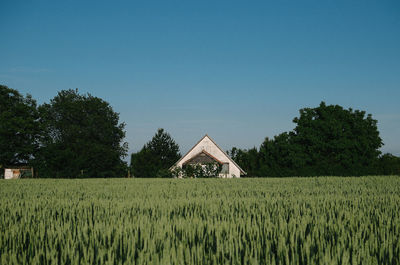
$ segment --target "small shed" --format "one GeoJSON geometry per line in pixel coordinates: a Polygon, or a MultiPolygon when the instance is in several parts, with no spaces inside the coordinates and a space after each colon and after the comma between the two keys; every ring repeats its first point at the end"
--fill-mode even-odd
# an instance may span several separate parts
{"type": "Polygon", "coordinates": [[[242,175],[246,175],[246,172],[242,169],[230,158],[228,154],[221,149],[207,134],[196,144],[179,160],[171,168],[171,170],[177,167],[183,168],[186,165],[193,165],[198,164],[202,165],[210,163],[218,163],[222,169],[218,177],[227,178],[238,178],[242,175]]]}
{"type": "Polygon", "coordinates": [[[33,168],[25,165],[24,166],[20,165],[21,166],[9,166],[4,169],[4,179],[13,179],[26,178],[33,177],[33,168]]]}

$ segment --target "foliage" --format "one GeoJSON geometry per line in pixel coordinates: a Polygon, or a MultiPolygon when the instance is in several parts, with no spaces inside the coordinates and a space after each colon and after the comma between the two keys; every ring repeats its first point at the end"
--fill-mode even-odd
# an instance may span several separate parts
{"type": "Polygon", "coordinates": [[[258,153],[255,148],[250,150],[242,150],[232,149],[231,154],[239,165],[251,176],[267,177],[272,176],[290,176],[351,175],[361,175],[379,173],[374,166],[379,156],[382,143],[377,126],[377,121],[363,111],[349,109],[347,110],[337,105],[327,105],[323,102],[316,108],[305,108],[300,110],[300,117],[296,117],[293,121],[296,125],[293,131],[281,133],[272,139],[266,138],[260,147],[258,153]]]}
{"type": "MultiPolygon", "coordinates": [[[[37,109],[35,100],[29,95],[23,97],[18,91],[0,85],[0,169],[5,166],[28,163],[34,166],[40,177],[117,177],[126,175],[126,163],[120,159],[126,155],[127,144],[122,142],[125,135],[124,123],[119,123],[119,114],[114,112],[110,105],[101,99],[89,95],[80,95],[77,90],[62,90],[49,104],[44,104],[37,109]]],[[[300,116],[293,119],[296,126],[293,131],[281,133],[272,139],[266,137],[259,149],[255,148],[243,150],[234,147],[228,154],[247,172],[247,176],[267,177],[276,176],[282,177],[295,176],[390,174],[400,174],[400,158],[387,154],[380,156],[379,148],[383,145],[377,126],[377,121],[363,111],[342,108],[337,105],[327,105],[323,101],[318,107],[300,109],[300,116]]],[[[178,144],[163,129],[159,129],[153,138],[138,152],[131,155],[131,173],[137,177],[172,177],[169,169],[180,157],[178,144]]],[[[202,177],[217,175],[209,168],[199,166],[186,169],[179,173],[185,176],[202,177]]]]}
{"type": "Polygon", "coordinates": [[[127,147],[127,143],[122,143],[125,136],[124,123],[119,123],[119,114],[113,111],[112,107],[106,102],[89,94],[85,95],[80,95],[77,90],[63,90],[47,104],[47,103],[39,107],[40,116],[40,120],[43,130],[40,140],[41,147],[35,161],[40,177],[60,177],[64,178],[77,177],[121,177],[126,175],[126,164],[120,159],[126,155],[127,147]]]}
{"type": "Polygon", "coordinates": [[[187,180],[171,179],[23,180],[15,181],[0,181],[0,264],[254,264],[400,264],[400,177],[370,177],[329,178],[241,179],[191,179],[187,180]]]}
{"type": "Polygon", "coordinates": [[[150,141],[138,152],[131,155],[131,166],[132,174],[136,177],[169,177],[170,175],[169,169],[181,156],[179,152],[179,146],[172,138],[169,133],[165,132],[164,129],[158,129],[156,133],[150,141]]]}
{"type": "Polygon", "coordinates": [[[371,114],[365,115],[365,111],[353,110],[352,109],[346,110],[337,105],[326,105],[323,101],[318,108],[306,108],[300,110],[300,117],[293,120],[297,125],[292,133],[293,144],[302,148],[299,150],[303,156],[307,158],[298,170],[301,175],[359,175],[368,174],[371,170],[371,166],[380,153],[379,148],[383,145],[377,127],[377,121],[372,118],[371,114]]]}
{"type": "Polygon", "coordinates": [[[38,135],[40,131],[38,124],[38,115],[36,101],[28,94],[25,98],[17,91],[6,86],[0,85],[0,169],[5,166],[31,162],[30,161],[38,146],[37,141],[38,135]]]}
{"type": "Polygon", "coordinates": [[[201,169],[202,173],[198,175],[200,176],[198,177],[207,178],[213,178],[218,177],[221,172],[222,168],[222,165],[218,163],[206,163],[208,164],[201,165],[201,169]]]}
{"type": "Polygon", "coordinates": [[[261,166],[260,168],[261,176],[276,176],[278,177],[298,175],[296,169],[300,168],[304,166],[307,159],[307,157],[303,155],[301,151],[302,147],[298,145],[294,145],[292,141],[292,135],[286,132],[275,136],[273,140],[266,138],[262,144],[260,148],[260,162],[261,166]]]}
{"type": "Polygon", "coordinates": [[[245,170],[248,176],[259,176],[260,168],[259,154],[257,149],[255,147],[247,150],[245,148],[244,150],[234,147],[231,150],[226,152],[238,165],[245,170]]]}
{"type": "Polygon", "coordinates": [[[214,178],[219,177],[219,173],[220,175],[223,166],[217,163],[208,163],[206,164],[191,164],[185,165],[181,168],[182,167],[174,167],[171,172],[173,178],[214,178]]]}
{"type": "Polygon", "coordinates": [[[397,157],[391,154],[387,153],[379,157],[379,158],[376,164],[376,172],[379,172],[379,174],[390,175],[400,175],[400,157],[397,157]]]}

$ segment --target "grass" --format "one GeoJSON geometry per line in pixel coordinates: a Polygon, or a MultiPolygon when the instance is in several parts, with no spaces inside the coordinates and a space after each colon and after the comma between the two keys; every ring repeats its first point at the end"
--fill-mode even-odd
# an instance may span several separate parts
{"type": "Polygon", "coordinates": [[[102,179],[67,180],[46,179],[0,180],[0,264],[400,264],[400,177],[396,176],[342,177],[263,179],[102,179]]]}

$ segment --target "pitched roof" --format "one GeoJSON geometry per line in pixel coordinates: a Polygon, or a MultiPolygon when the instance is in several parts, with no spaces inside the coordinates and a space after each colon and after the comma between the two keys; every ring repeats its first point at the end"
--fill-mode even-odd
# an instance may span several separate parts
{"type": "Polygon", "coordinates": [[[223,164],[224,164],[223,162],[219,160],[215,157],[209,153],[204,150],[202,150],[202,151],[195,155],[191,158],[183,163],[183,165],[187,164],[193,161],[194,160],[199,158],[199,156],[204,155],[210,159],[217,162],[218,163],[222,165],[223,164]]]}
{"type": "Polygon", "coordinates": [[[229,160],[230,161],[238,168],[239,168],[240,172],[245,175],[247,174],[230,156],[217,145],[213,139],[206,134],[206,135],[201,138],[190,150],[175,163],[170,169],[171,169],[175,166],[189,154],[203,139],[207,137],[209,139],[210,139],[213,144],[226,156],[229,160]]]}

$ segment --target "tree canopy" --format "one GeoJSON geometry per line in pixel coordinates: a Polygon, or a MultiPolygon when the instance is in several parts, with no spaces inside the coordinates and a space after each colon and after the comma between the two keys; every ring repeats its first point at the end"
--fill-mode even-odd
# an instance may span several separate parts
{"type": "Polygon", "coordinates": [[[38,115],[36,102],[29,94],[25,97],[21,95],[18,91],[7,87],[7,86],[0,85],[0,168],[7,166],[24,163],[29,163],[38,146],[37,142],[37,138],[40,131],[38,124],[38,115]]]}
{"type": "MultiPolygon", "coordinates": [[[[127,164],[121,159],[127,155],[127,143],[122,142],[125,136],[125,124],[119,122],[119,116],[106,101],[88,94],[82,95],[76,90],[62,90],[49,102],[37,107],[36,101],[29,95],[23,96],[16,90],[0,85],[0,168],[27,163],[34,166],[37,176],[42,177],[64,178],[77,177],[121,177],[127,174],[127,164]]],[[[299,116],[294,118],[295,128],[291,131],[282,133],[271,138],[266,137],[260,147],[242,150],[234,147],[228,154],[247,172],[249,177],[272,177],[337,175],[400,174],[400,158],[390,154],[381,155],[380,148],[383,144],[377,126],[377,121],[364,111],[343,108],[338,105],[327,105],[322,101],[318,107],[300,109],[299,116]]],[[[172,175],[169,169],[181,156],[178,145],[164,129],[158,129],[153,138],[138,152],[131,155],[130,172],[136,177],[167,177],[172,175]]],[[[190,167],[184,172],[189,176],[197,169],[190,167]]],[[[211,171],[203,177],[216,175],[211,171]]]]}
{"type": "Polygon", "coordinates": [[[377,122],[370,114],[366,115],[365,111],[346,109],[338,105],[327,105],[323,101],[317,108],[304,108],[299,111],[300,115],[292,120],[296,125],[293,131],[281,133],[272,139],[266,138],[259,149],[258,156],[254,155],[255,150],[234,151],[240,156],[237,162],[253,176],[308,176],[331,175],[354,175],[373,174],[380,154],[379,148],[383,145],[377,126],[377,122]]]}
{"type": "Polygon", "coordinates": [[[377,121],[373,119],[371,114],[366,115],[365,111],[345,109],[338,105],[326,105],[323,101],[318,108],[306,108],[300,110],[300,116],[292,121],[297,124],[292,134],[293,144],[304,147],[301,150],[304,157],[308,158],[304,162],[303,170],[298,173],[309,175],[361,175],[370,172],[375,159],[377,159],[380,153],[379,149],[383,144],[377,128],[377,121]]]}
{"type": "Polygon", "coordinates": [[[74,177],[123,177],[126,173],[126,164],[120,159],[126,156],[127,148],[127,143],[122,142],[125,136],[124,123],[119,123],[119,114],[113,111],[112,107],[105,101],[89,94],[85,95],[80,95],[77,90],[61,90],[50,102],[39,107],[40,119],[40,123],[43,129],[40,139],[41,147],[36,157],[36,164],[40,177],[61,177],[65,178],[74,177]]]}
{"type": "Polygon", "coordinates": [[[158,129],[156,133],[150,141],[144,145],[142,149],[138,152],[131,155],[131,166],[132,174],[136,177],[145,177],[149,178],[154,177],[164,177],[169,175],[171,173],[167,170],[181,157],[179,150],[179,146],[172,138],[169,133],[165,132],[164,129],[158,129]]]}
{"type": "Polygon", "coordinates": [[[385,154],[381,156],[380,156],[375,166],[375,174],[392,175],[400,175],[400,157],[398,157],[388,153],[385,154]]]}

